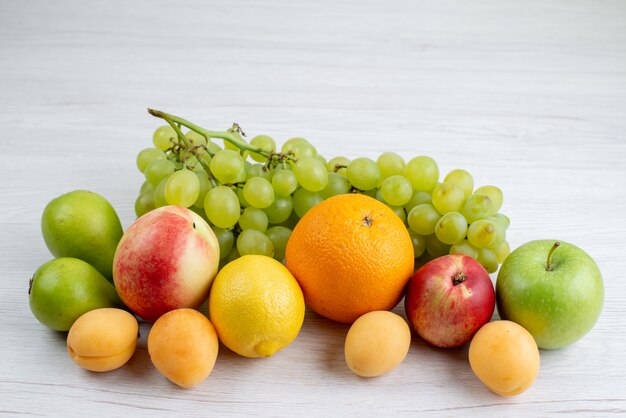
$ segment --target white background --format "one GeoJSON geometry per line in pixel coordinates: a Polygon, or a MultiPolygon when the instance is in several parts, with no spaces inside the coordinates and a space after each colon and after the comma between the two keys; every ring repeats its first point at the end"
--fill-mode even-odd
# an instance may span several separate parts
{"type": "Polygon", "coordinates": [[[626,155],[626,1],[317,1],[105,2],[1,1],[0,15],[0,415],[109,416],[469,416],[622,415],[626,413],[626,345],[624,260],[626,155]],[[148,106],[182,115],[212,130],[222,130],[236,120],[249,135],[269,134],[281,142],[296,135],[308,138],[324,156],[372,157],[391,149],[406,158],[426,154],[438,160],[442,173],[461,167],[473,173],[477,185],[496,184],[505,192],[503,211],[513,220],[507,235],[513,248],[536,238],[564,239],[581,247],[597,261],[605,279],[606,297],[601,319],[586,337],[567,349],[541,352],[541,370],[533,387],[516,398],[501,398],[487,391],[470,372],[466,349],[436,350],[415,337],[406,361],[392,373],[376,379],[361,379],[345,368],[343,343],[347,328],[308,312],[300,335],[291,346],[269,359],[245,359],[222,347],[214,371],[206,382],[191,390],[178,389],[154,370],[144,343],[150,326],[142,324],[139,348],[127,367],[107,374],[88,373],[72,363],[65,352],[65,335],[48,330],[29,313],[27,282],[38,266],[51,258],[40,235],[40,216],[48,200],[79,187],[103,194],[116,208],[126,229],[134,219],[133,204],[143,177],[134,167],[137,151],[151,145],[151,134],[160,123],[145,112],[148,106]]]}

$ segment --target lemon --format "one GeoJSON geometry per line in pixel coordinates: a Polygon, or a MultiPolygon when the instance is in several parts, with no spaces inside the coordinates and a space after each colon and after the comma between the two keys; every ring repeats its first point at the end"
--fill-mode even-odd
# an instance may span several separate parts
{"type": "Polygon", "coordinates": [[[305,305],[302,291],[292,274],[279,262],[270,257],[259,255],[245,255],[224,266],[215,278],[209,297],[209,316],[222,343],[234,352],[247,357],[269,357],[290,344],[297,336],[304,320],[305,305]]]}

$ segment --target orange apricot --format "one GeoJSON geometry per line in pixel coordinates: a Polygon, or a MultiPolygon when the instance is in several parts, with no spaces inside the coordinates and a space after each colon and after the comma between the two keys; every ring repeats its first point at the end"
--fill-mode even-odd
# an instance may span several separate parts
{"type": "Polygon", "coordinates": [[[196,310],[187,308],[179,308],[171,311],[161,316],[153,325],[148,336],[148,349],[151,360],[157,370],[175,384],[185,388],[189,388],[203,382],[210,374],[216,361],[219,346],[218,339],[215,329],[207,317],[196,310]]]}
{"type": "Polygon", "coordinates": [[[513,396],[522,393],[532,385],[538,373],[540,365],[540,357],[537,345],[531,334],[521,326],[511,321],[501,320],[488,323],[481,327],[472,339],[469,349],[469,360],[471,368],[480,381],[488,388],[495,393],[502,396],[513,396]]]}

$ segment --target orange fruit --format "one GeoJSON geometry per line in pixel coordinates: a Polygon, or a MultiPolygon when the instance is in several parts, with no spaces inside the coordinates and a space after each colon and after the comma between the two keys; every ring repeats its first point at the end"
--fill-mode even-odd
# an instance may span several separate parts
{"type": "Polygon", "coordinates": [[[296,225],[286,246],[286,265],[302,288],[306,304],[318,314],[338,322],[351,323],[365,313],[376,310],[390,310],[399,302],[414,268],[414,259],[411,239],[401,219],[386,205],[370,197],[359,194],[346,194],[335,196],[321,202],[308,211],[296,225]]]}

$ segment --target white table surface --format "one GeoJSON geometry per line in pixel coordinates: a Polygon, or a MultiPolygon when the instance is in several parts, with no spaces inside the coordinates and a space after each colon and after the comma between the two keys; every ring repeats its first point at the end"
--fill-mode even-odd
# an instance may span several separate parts
{"type": "Polygon", "coordinates": [[[182,3],[162,1],[57,2],[1,0],[0,9],[0,416],[40,415],[66,417],[103,416],[512,416],[527,417],[553,415],[622,416],[626,414],[626,346],[624,258],[626,229],[626,1],[348,1],[199,1],[182,3]],[[347,328],[308,312],[301,333],[291,346],[269,359],[246,359],[222,347],[215,368],[206,382],[191,390],[178,389],[151,366],[145,340],[150,326],[142,324],[139,348],[127,367],[100,375],[77,368],[66,355],[64,334],[50,331],[34,319],[28,305],[27,282],[38,266],[51,258],[40,234],[40,215],[48,200],[79,187],[101,193],[116,207],[125,228],[134,220],[133,206],[142,178],[134,163],[137,151],[151,144],[151,133],[160,123],[145,112],[149,106],[187,117],[217,131],[236,121],[250,134],[269,133],[281,142],[293,136],[305,136],[326,156],[373,157],[390,149],[408,158],[427,154],[437,160],[443,173],[455,168],[469,169],[478,185],[497,184],[505,193],[504,211],[512,220],[508,236],[513,248],[533,239],[554,238],[578,244],[596,260],[605,278],[605,307],[596,327],[583,339],[566,349],[541,352],[541,369],[535,384],[519,397],[503,398],[490,393],[471,373],[466,349],[437,350],[415,337],[406,361],[390,374],[374,379],[357,378],[344,366],[343,343],[347,328]]]}

